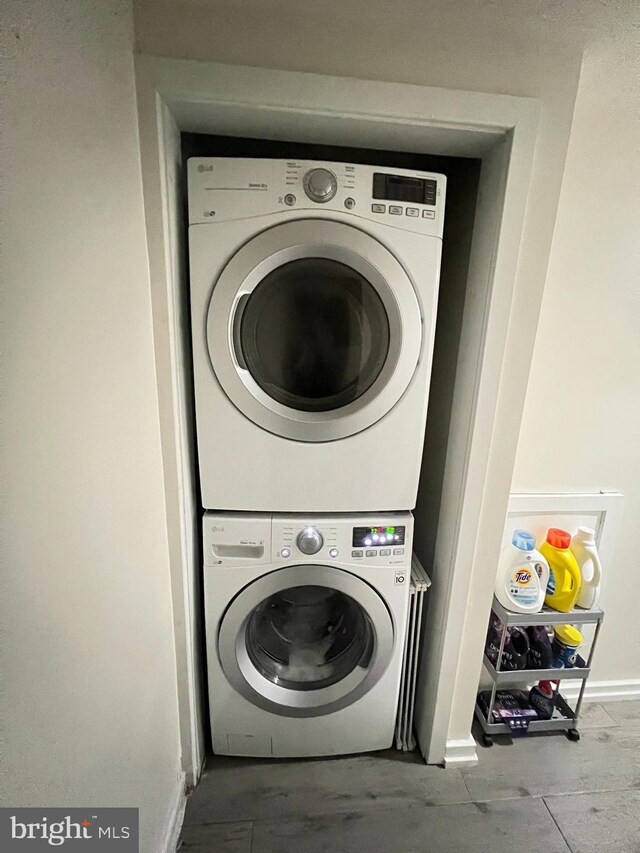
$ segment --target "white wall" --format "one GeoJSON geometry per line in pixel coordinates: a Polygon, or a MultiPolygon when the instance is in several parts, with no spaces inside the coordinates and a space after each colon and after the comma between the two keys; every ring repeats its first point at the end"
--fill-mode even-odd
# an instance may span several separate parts
{"type": "Polygon", "coordinates": [[[625,495],[625,511],[615,559],[607,566],[601,602],[607,613],[592,676],[594,680],[636,680],[636,689],[640,690],[640,586],[637,582],[640,511],[640,164],[640,60],[633,34],[619,33],[615,39],[601,39],[585,52],[548,274],[527,395],[513,481],[514,491],[580,491],[621,490],[625,495]]]}
{"type": "Polygon", "coordinates": [[[144,852],[157,853],[180,785],[175,663],[149,290],[132,65],[132,29],[129,5],[119,0],[13,0],[3,5],[8,86],[4,107],[6,134],[2,249],[5,290],[3,344],[4,512],[3,717],[6,741],[4,806],[139,806],[144,852]]]}

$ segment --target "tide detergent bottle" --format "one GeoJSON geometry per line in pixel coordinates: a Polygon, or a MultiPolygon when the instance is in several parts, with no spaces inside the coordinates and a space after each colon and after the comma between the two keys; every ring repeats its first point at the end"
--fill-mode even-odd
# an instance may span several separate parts
{"type": "Polygon", "coordinates": [[[494,595],[507,611],[525,613],[539,612],[542,608],[549,577],[549,568],[545,559],[535,548],[535,536],[526,530],[515,530],[512,537],[512,542],[501,552],[494,595]]]}
{"type": "Polygon", "coordinates": [[[569,612],[574,608],[581,586],[581,576],[578,564],[569,548],[571,541],[571,534],[559,528],[549,528],[545,543],[541,546],[540,551],[546,559],[550,568],[549,580],[546,592],[545,603],[556,610],[563,612],[569,612]]]}

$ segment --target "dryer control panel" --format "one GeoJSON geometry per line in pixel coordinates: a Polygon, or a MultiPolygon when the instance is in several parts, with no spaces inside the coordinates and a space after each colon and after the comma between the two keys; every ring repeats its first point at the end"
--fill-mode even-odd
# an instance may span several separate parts
{"type": "Polygon", "coordinates": [[[335,162],[296,160],[270,160],[251,158],[189,158],[188,166],[189,224],[220,222],[257,217],[280,212],[296,215],[323,215],[329,212],[349,218],[380,222],[399,229],[442,238],[446,189],[446,175],[436,173],[335,162]]]}

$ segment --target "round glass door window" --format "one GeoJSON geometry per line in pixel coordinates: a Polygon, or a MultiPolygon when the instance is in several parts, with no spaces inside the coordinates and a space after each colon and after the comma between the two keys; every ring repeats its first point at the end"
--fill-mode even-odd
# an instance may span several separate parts
{"type": "Polygon", "coordinates": [[[349,225],[325,220],[309,219],[285,222],[266,229],[239,248],[214,281],[207,312],[206,337],[211,366],[225,394],[244,416],[273,434],[298,441],[319,442],[334,441],[363,431],[389,413],[407,390],[418,365],[423,341],[423,318],[412,279],[398,259],[375,238],[349,225]]]}
{"type": "Polygon", "coordinates": [[[307,412],[333,411],[355,401],[371,387],[382,371],[389,351],[390,339],[389,321],[382,300],[370,282],[354,268],[330,258],[310,257],[291,261],[271,271],[255,288],[249,297],[242,313],[238,340],[246,366],[256,383],[275,401],[292,409],[307,412]]]}
{"type": "Polygon", "coordinates": [[[365,611],[355,600],[345,593],[323,586],[306,585],[291,587],[277,592],[261,602],[252,612],[246,624],[245,642],[248,656],[256,670],[271,683],[290,690],[307,691],[329,687],[348,677],[356,667],[367,669],[371,660],[375,642],[374,629],[365,611]]]}

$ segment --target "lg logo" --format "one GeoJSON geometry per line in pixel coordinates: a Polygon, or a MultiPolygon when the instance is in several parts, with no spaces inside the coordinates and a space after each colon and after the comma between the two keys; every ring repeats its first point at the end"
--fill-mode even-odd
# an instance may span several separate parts
{"type": "Polygon", "coordinates": [[[201,164],[197,166],[197,171],[200,173],[213,171],[213,165],[207,165],[201,164]]]}

